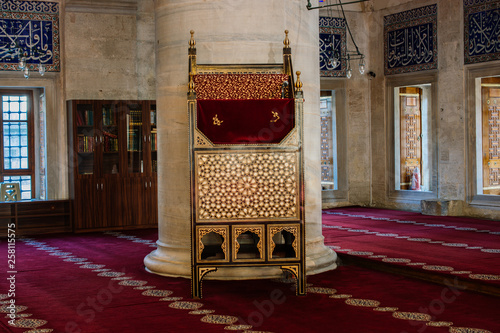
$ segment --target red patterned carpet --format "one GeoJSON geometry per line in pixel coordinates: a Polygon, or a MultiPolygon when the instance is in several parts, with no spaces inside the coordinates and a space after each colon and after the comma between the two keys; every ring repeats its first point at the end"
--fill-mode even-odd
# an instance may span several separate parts
{"type": "Polygon", "coordinates": [[[431,273],[452,278],[456,277],[465,283],[472,283],[493,290],[500,290],[500,222],[468,218],[429,216],[417,213],[357,207],[342,208],[323,211],[323,232],[326,244],[340,254],[361,259],[365,262],[370,261],[401,266],[408,271],[415,271],[422,275],[431,273]]]}
{"type": "MultiPolygon", "coordinates": [[[[341,266],[336,270],[308,277],[308,294],[304,297],[295,296],[294,285],[288,281],[220,281],[204,280],[204,298],[196,301],[190,299],[190,280],[163,277],[147,273],[143,266],[143,259],[155,246],[156,230],[131,231],[70,235],[38,236],[16,241],[15,286],[15,297],[8,297],[10,285],[5,277],[0,280],[1,319],[0,332],[29,333],[54,332],[124,333],[187,332],[368,332],[469,332],[500,332],[498,317],[500,298],[470,292],[456,280],[450,279],[448,287],[352,266],[341,266]],[[16,307],[15,320],[11,321],[9,305],[14,298],[16,307]]],[[[7,257],[7,242],[3,239],[0,245],[2,256],[7,257]]],[[[6,260],[2,260],[0,267],[3,273],[10,271],[6,260]]]]}

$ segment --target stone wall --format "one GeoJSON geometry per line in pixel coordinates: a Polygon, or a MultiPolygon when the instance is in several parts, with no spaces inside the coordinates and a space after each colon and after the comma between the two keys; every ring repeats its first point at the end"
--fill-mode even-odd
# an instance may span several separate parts
{"type": "Polygon", "coordinates": [[[495,219],[500,218],[500,214],[494,204],[481,206],[471,204],[473,175],[471,171],[474,162],[468,157],[474,148],[472,135],[467,115],[467,101],[474,98],[466,81],[468,68],[498,68],[498,62],[483,63],[478,65],[464,65],[463,16],[463,0],[419,1],[381,1],[374,0],[368,2],[363,11],[349,13],[349,23],[362,52],[368,54],[367,69],[377,74],[371,81],[368,77],[347,81],[347,108],[349,133],[346,141],[348,154],[349,202],[355,204],[405,210],[421,211],[422,207],[429,207],[433,205],[447,207],[440,210],[440,214],[453,215],[462,215],[495,219]],[[430,198],[412,199],[408,196],[394,198],[393,194],[394,190],[389,187],[391,183],[390,151],[393,144],[388,133],[390,128],[388,82],[392,80],[412,80],[420,75],[435,79],[435,92],[432,97],[434,103],[432,116],[436,133],[432,145],[434,157],[435,184],[430,198]],[[438,41],[438,69],[413,73],[384,76],[384,16],[437,3],[438,7],[437,37],[438,41]],[[363,190],[363,186],[371,186],[369,198],[363,190]],[[370,176],[366,175],[366,165],[368,165],[370,176]]]}
{"type": "Polygon", "coordinates": [[[64,22],[62,34],[64,51],[63,59],[66,99],[155,99],[154,11],[154,5],[152,0],[141,0],[136,3],[123,2],[115,3],[79,1],[73,0],[68,3],[63,14],[64,22]]]}
{"type": "Polygon", "coordinates": [[[33,85],[45,88],[47,99],[47,199],[61,199],[68,198],[68,170],[71,166],[68,163],[66,100],[77,99],[156,99],[155,72],[155,45],[154,4],[153,0],[125,0],[119,1],[89,0],[69,0],[61,3],[60,25],[61,45],[61,73],[47,73],[43,79],[35,76],[28,81],[19,78],[8,84],[22,86],[33,85]]]}

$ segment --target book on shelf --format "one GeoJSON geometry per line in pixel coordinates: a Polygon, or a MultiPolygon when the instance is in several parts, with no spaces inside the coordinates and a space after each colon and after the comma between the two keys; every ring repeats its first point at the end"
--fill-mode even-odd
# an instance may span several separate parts
{"type": "Polygon", "coordinates": [[[118,152],[118,137],[116,134],[110,133],[106,131],[103,131],[103,147],[105,152],[118,152]]]}
{"type": "Polygon", "coordinates": [[[83,126],[84,124],[82,116],[80,112],[76,112],[76,122],[77,126],[83,126]]]}
{"type": "Polygon", "coordinates": [[[93,111],[91,110],[84,110],[82,111],[77,111],[76,114],[76,120],[77,126],[92,126],[93,124],[93,111]]]}
{"type": "Polygon", "coordinates": [[[156,123],[156,110],[152,110],[151,112],[150,110],[150,124],[155,125],[156,123]]]}
{"type": "Polygon", "coordinates": [[[156,151],[157,149],[157,134],[156,129],[151,132],[151,147],[152,151],[156,151]]]}
{"type": "Polygon", "coordinates": [[[128,116],[128,124],[131,126],[137,126],[142,125],[142,111],[139,111],[131,110],[128,116]]]}
{"type": "Polygon", "coordinates": [[[134,130],[130,129],[128,133],[128,137],[127,148],[128,151],[141,151],[142,149],[142,139],[141,141],[142,136],[140,131],[138,130],[134,130]]]}
{"type": "Polygon", "coordinates": [[[103,121],[102,119],[103,126],[112,126],[116,124],[116,113],[111,108],[103,107],[102,109],[102,113],[103,121]]]}
{"type": "Polygon", "coordinates": [[[94,150],[94,136],[78,135],[78,152],[80,153],[84,153],[93,152],[94,150]]]}

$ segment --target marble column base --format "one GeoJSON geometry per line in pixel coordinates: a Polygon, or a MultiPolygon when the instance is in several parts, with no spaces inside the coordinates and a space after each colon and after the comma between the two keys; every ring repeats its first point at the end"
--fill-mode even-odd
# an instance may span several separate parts
{"type": "MultiPolygon", "coordinates": [[[[191,265],[190,248],[176,247],[157,241],[158,248],[145,257],[144,262],[147,270],[152,273],[164,276],[190,278],[191,276],[191,265]]],[[[336,253],[323,244],[323,236],[320,236],[306,244],[306,275],[316,274],[337,268],[336,262],[337,258],[336,253]]],[[[229,280],[262,279],[278,278],[282,276],[282,270],[278,266],[274,267],[225,267],[219,268],[217,272],[210,273],[205,277],[206,279],[229,280]]]]}

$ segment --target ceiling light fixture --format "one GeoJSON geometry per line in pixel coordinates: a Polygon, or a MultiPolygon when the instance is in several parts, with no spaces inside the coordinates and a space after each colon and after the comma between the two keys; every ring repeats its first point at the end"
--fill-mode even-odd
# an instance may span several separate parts
{"type": "MultiPolygon", "coordinates": [[[[360,52],[351,32],[348,22],[345,16],[343,5],[364,2],[368,0],[360,0],[347,2],[343,3],[339,0],[335,3],[328,4],[322,6],[312,7],[310,0],[308,0],[306,7],[308,10],[324,8],[331,7],[339,7],[346,25],[346,29],[351,39],[354,46],[355,50],[351,50],[347,49],[345,57],[342,56],[338,51],[334,50],[332,45],[332,53],[330,56],[329,62],[335,69],[339,62],[346,62],[346,76],[349,80],[352,76],[351,60],[359,60],[358,68],[361,75],[364,74],[366,69],[365,56],[360,52]]],[[[332,41],[333,39],[333,33],[332,35],[332,41]]],[[[328,3],[329,0],[325,1],[328,3]]]]}

